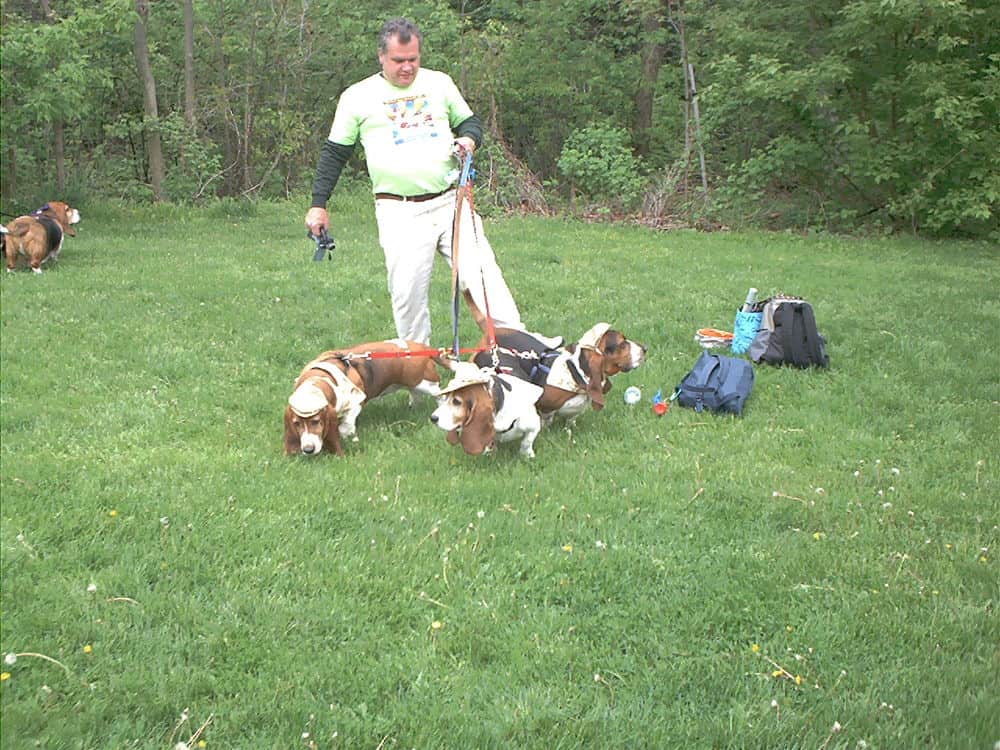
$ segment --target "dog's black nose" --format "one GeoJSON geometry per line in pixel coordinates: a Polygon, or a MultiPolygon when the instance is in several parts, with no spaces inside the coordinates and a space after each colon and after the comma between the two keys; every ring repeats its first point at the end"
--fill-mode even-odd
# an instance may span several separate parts
{"type": "Polygon", "coordinates": [[[435,414],[430,414],[430,419],[432,423],[437,424],[438,420],[438,416],[435,414]]]}

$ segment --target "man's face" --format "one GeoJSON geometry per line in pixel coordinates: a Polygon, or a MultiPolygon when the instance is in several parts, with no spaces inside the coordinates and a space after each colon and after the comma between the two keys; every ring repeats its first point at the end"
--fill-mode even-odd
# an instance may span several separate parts
{"type": "Polygon", "coordinates": [[[404,44],[399,41],[398,36],[391,36],[387,41],[387,50],[379,53],[379,60],[382,67],[384,77],[396,87],[404,88],[409,86],[413,81],[420,66],[420,46],[419,41],[414,35],[408,43],[404,44]]]}

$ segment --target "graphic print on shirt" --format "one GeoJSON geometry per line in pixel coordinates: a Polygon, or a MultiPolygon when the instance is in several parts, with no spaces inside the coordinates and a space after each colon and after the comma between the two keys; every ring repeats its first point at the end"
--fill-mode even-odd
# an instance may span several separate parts
{"type": "Polygon", "coordinates": [[[406,143],[413,143],[439,137],[428,103],[426,95],[396,98],[384,102],[387,116],[393,126],[392,134],[394,145],[400,145],[406,143]]]}

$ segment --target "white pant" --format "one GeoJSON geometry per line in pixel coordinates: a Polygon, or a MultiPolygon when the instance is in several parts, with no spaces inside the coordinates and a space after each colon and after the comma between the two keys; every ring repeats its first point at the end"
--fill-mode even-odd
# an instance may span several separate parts
{"type": "MultiPolygon", "coordinates": [[[[380,244],[384,253],[396,330],[399,337],[429,344],[431,331],[428,296],[435,255],[440,253],[451,268],[452,232],[457,192],[452,190],[436,198],[422,202],[403,201],[387,199],[376,200],[375,209],[380,244]]],[[[480,310],[485,314],[487,307],[497,327],[522,328],[519,311],[484,233],[482,221],[477,213],[473,223],[469,203],[463,200],[459,233],[459,285],[462,290],[468,289],[480,310]]]]}

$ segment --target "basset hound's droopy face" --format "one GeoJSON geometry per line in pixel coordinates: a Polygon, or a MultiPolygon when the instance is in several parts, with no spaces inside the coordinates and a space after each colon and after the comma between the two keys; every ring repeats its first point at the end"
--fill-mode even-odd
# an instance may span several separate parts
{"type": "Polygon", "coordinates": [[[620,331],[610,329],[604,335],[599,344],[599,348],[603,353],[603,373],[607,378],[620,372],[628,372],[645,363],[646,347],[630,340],[620,331]]]}
{"type": "MultiPolygon", "coordinates": [[[[601,410],[605,405],[604,395],[611,390],[610,377],[621,372],[628,372],[640,366],[645,361],[646,347],[630,340],[622,332],[610,328],[600,338],[595,347],[581,347],[581,359],[585,362],[588,376],[588,392],[593,410],[601,410]]],[[[571,345],[570,352],[575,349],[571,345]]]]}
{"type": "Polygon", "coordinates": [[[494,402],[485,383],[477,383],[460,388],[442,396],[440,405],[435,409],[430,418],[433,423],[446,432],[446,439],[452,445],[461,444],[465,452],[470,455],[479,455],[492,449],[495,445],[494,402]]]}
{"type": "Polygon", "coordinates": [[[319,379],[310,379],[297,387],[284,411],[284,448],[287,456],[300,453],[305,456],[316,456],[324,450],[339,456],[345,456],[341,441],[341,433],[336,407],[336,398],[329,384],[319,379]]]}
{"type": "Polygon", "coordinates": [[[446,433],[446,440],[453,445],[460,444],[468,455],[479,455],[491,451],[496,442],[520,441],[520,454],[525,457],[534,457],[533,443],[541,429],[541,420],[534,406],[543,391],[540,387],[513,377],[488,374],[471,363],[459,363],[453,366],[457,375],[448,386],[442,390],[438,406],[431,415],[430,420],[446,433]]]}

